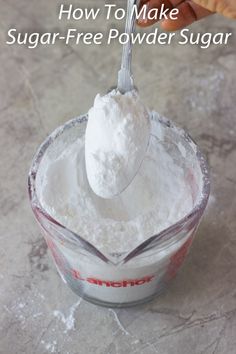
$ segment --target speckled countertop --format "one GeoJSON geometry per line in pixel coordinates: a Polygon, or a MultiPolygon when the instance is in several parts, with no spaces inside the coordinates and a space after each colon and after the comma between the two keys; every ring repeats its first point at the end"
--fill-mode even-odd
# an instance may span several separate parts
{"type": "MultiPolygon", "coordinates": [[[[216,16],[197,24],[193,28],[199,31],[233,31],[234,35],[228,46],[212,46],[207,51],[194,46],[149,46],[135,47],[134,70],[137,85],[146,104],[188,129],[207,155],[211,167],[212,191],[208,208],[187,261],[180,274],[165,293],[150,303],[136,308],[115,310],[101,308],[79,300],[59,279],[46,246],[30,210],[27,192],[27,174],[34,153],[37,147],[52,130],[70,118],[88,111],[97,92],[104,92],[115,83],[121,48],[117,43],[110,46],[66,46],[60,43],[54,46],[28,50],[22,47],[4,45],[6,31],[14,25],[18,30],[37,31],[49,31],[68,26],[66,22],[57,23],[57,11],[60,0],[35,0],[0,0],[0,184],[1,188],[0,211],[0,354],[60,353],[65,354],[135,354],[234,354],[236,350],[236,197],[236,111],[235,107],[236,87],[236,23],[216,16]]],[[[101,21],[95,25],[104,30],[110,25],[101,21]]],[[[79,29],[92,27],[88,23],[82,22],[79,29]]],[[[79,1],[80,4],[94,4],[95,1],[79,1]]]]}

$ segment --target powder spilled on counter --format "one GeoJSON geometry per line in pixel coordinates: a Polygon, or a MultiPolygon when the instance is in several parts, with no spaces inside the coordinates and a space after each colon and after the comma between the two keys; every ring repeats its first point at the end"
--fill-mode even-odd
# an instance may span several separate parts
{"type": "Polygon", "coordinates": [[[74,318],[75,312],[80,305],[82,300],[81,297],[75,304],[70,307],[68,316],[65,315],[62,311],[56,310],[53,313],[53,315],[61,321],[65,326],[64,334],[65,334],[69,331],[74,329],[75,323],[75,316],[74,318]]]}

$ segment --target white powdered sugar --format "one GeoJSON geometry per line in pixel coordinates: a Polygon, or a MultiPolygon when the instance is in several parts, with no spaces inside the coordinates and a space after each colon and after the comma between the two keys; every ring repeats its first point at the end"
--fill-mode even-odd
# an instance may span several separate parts
{"type": "MultiPolygon", "coordinates": [[[[37,194],[41,205],[51,216],[69,229],[83,237],[104,253],[109,254],[116,252],[125,252],[131,250],[145,240],[177,222],[189,213],[199,200],[202,187],[202,176],[197,159],[193,157],[194,153],[190,153],[182,143],[172,141],[172,136],[168,136],[170,129],[163,126],[160,122],[152,121],[150,142],[140,169],[130,185],[118,196],[112,199],[103,199],[96,195],[90,187],[87,178],[84,154],[85,141],[84,136],[71,139],[69,132],[65,140],[58,143],[56,139],[49,151],[43,158],[37,175],[36,186],[37,194]],[[196,193],[192,191],[190,180],[194,179],[196,193]],[[60,152],[57,151],[60,144],[60,152]]],[[[71,134],[75,133],[71,129],[71,134]]]]}
{"type": "Polygon", "coordinates": [[[73,304],[69,310],[69,313],[67,317],[62,311],[56,310],[53,313],[53,315],[61,321],[65,326],[64,334],[68,334],[67,333],[75,328],[75,312],[80,305],[81,303],[81,299],[79,299],[74,305],[73,304]]]}
{"type": "Polygon", "coordinates": [[[97,95],[95,99],[94,106],[90,109],[85,138],[85,153],[86,167],[89,184],[95,193],[101,197],[106,198],[111,198],[121,193],[130,183],[139,169],[148,145],[150,134],[150,124],[148,111],[141,102],[139,96],[135,91],[129,92],[123,95],[115,90],[104,96],[97,95]]]}

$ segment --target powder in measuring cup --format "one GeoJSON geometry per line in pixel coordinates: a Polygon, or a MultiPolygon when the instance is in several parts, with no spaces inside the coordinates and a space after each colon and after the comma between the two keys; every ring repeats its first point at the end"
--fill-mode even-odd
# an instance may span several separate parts
{"type": "MultiPolygon", "coordinates": [[[[98,197],[90,188],[87,178],[84,155],[85,141],[84,136],[70,140],[69,132],[65,140],[61,139],[56,139],[41,161],[36,181],[36,191],[42,207],[56,220],[91,243],[105,254],[116,252],[127,252],[137,246],[143,241],[175,223],[188,214],[199,200],[194,200],[193,194],[189,181],[189,169],[191,165],[195,175],[195,180],[198,190],[201,191],[202,175],[198,164],[191,160],[191,155],[188,159],[184,146],[179,149],[180,143],[167,138],[167,128],[157,121],[152,121],[151,136],[149,146],[139,171],[127,189],[117,197],[108,200],[98,197]],[[60,152],[57,151],[60,144],[60,152]]],[[[71,128],[71,134],[75,134],[71,128]]]]}

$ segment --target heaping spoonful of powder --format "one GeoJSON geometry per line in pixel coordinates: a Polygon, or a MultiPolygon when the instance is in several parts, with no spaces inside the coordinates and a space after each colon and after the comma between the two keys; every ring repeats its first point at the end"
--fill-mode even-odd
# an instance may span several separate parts
{"type": "Polygon", "coordinates": [[[134,90],[123,94],[121,94],[115,90],[104,96],[97,95],[95,99],[94,106],[90,109],[85,139],[85,157],[88,181],[92,189],[98,196],[109,199],[121,193],[131,182],[139,169],[147,149],[150,135],[150,127],[149,112],[142,103],[138,95],[134,90]]]}
{"type": "MultiPolygon", "coordinates": [[[[118,74],[118,89],[113,91],[102,97],[99,95],[96,96],[93,108],[90,108],[85,138],[85,157],[88,181],[93,191],[99,196],[108,199],[118,195],[127,188],[137,173],[144,158],[148,145],[150,134],[150,129],[149,114],[133,87],[133,80],[131,72],[132,44],[130,41],[123,46],[123,50],[121,68],[118,74]]],[[[140,2],[136,0],[128,0],[127,5],[127,17],[125,30],[129,37],[134,30],[135,22],[135,17],[132,13],[132,7],[140,2]]]]}

